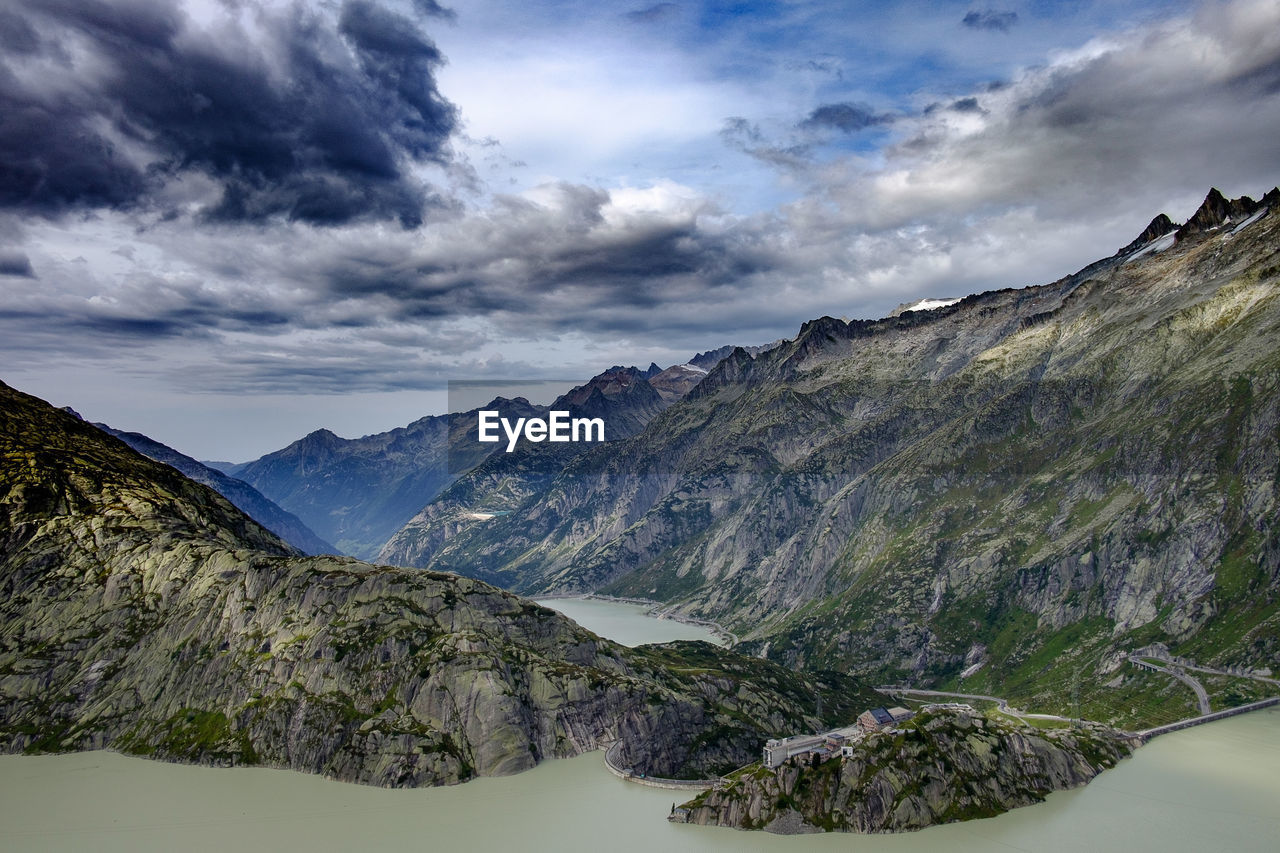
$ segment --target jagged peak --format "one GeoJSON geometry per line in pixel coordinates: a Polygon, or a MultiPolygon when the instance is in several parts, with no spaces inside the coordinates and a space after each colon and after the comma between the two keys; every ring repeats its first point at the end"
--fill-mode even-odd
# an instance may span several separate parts
{"type": "Polygon", "coordinates": [[[1171,220],[1167,214],[1161,213],[1154,217],[1141,233],[1131,242],[1119,250],[1117,254],[1124,254],[1135,250],[1176,230],[1179,226],[1171,220]]]}
{"type": "Polygon", "coordinates": [[[532,406],[528,399],[522,396],[512,398],[508,398],[501,396],[497,396],[490,401],[484,408],[489,409],[511,405],[528,406],[532,406]]]}
{"type": "Polygon", "coordinates": [[[298,451],[310,453],[323,450],[331,450],[346,440],[325,428],[320,428],[306,435],[287,448],[276,453],[288,453],[291,447],[298,451]]]}
{"type": "Polygon", "coordinates": [[[1255,212],[1262,205],[1247,195],[1234,199],[1228,199],[1215,187],[1210,189],[1204,200],[1193,216],[1177,230],[1177,239],[1180,240],[1189,235],[1204,232],[1228,223],[1247,217],[1255,212]]]}
{"type": "Polygon", "coordinates": [[[1246,218],[1264,208],[1271,208],[1280,203],[1280,188],[1273,188],[1257,201],[1246,194],[1230,200],[1217,187],[1211,187],[1201,204],[1187,221],[1180,224],[1173,221],[1164,213],[1157,215],[1135,239],[1118,251],[1116,255],[1125,255],[1150,245],[1155,241],[1172,233],[1175,241],[1180,241],[1191,235],[1208,231],[1246,218]]]}
{"type": "Polygon", "coordinates": [[[825,333],[829,334],[847,332],[850,323],[841,319],[829,316],[824,316],[813,320],[808,321],[802,324],[797,340],[808,334],[825,333]]]}

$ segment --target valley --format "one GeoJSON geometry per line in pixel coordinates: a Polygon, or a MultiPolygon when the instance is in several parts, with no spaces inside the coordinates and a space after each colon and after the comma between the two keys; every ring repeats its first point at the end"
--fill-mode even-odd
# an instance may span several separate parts
{"type": "MultiPolygon", "coordinates": [[[[802,823],[829,829],[904,829],[1000,811],[1086,781],[1121,758],[1090,737],[1144,738],[1272,700],[1277,694],[1280,532],[1273,526],[1280,473],[1279,222],[1275,190],[1261,202],[1211,195],[1185,226],[1159,219],[1116,255],[1048,285],[907,306],[881,321],[811,320],[793,340],[702,355],[667,370],[613,367],[545,407],[499,398],[480,410],[424,418],[402,429],[350,441],[321,430],[280,451],[229,469],[239,482],[138,435],[114,433],[169,465],[149,461],[96,427],[4,386],[4,628],[0,636],[0,731],[6,750],[33,753],[105,748],[173,761],[282,767],[388,787],[439,785],[510,773],[613,744],[612,762],[639,775],[707,781],[751,762],[765,737],[843,724],[890,694],[910,703],[936,696],[978,701],[996,742],[974,746],[962,734],[920,752],[963,764],[1000,747],[1058,756],[1026,778],[1002,771],[991,800],[911,799],[914,781],[892,793],[905,822],[877,812],[834,824],[810,801],[802,823]],[[732,650],[686,641],[630,648],[605,640],[516,594],[637,603],[728,637],[732,650]],[[306,557],[170,464],[255,507],[278,503],[297,532],[310,527],[381,564],[335,555],[306,557]],[[541,422],[561,405],[570,417],[604,426],[604,444],[486,439],[476,424],[541,422]]],[[[776,795],[749,786],[741,799],[710,799],[690,811],[691,821],[756,826],[802,819],[760,805],[776,795]]]]}
{"type": "MultiPolygon", "coordinates": [[[[878,683],[901,681],[972,693],[999,693],[1029,705],[1135,728],[1179,718],[1197,709],[1168,685],[1125,667],[1125,651],[1152,643],[1221,667],[1267,667],[1276,659],[1280,541],[1275,524],[1280,365],[1272,342],[1279,332],[1276,191],[1260,201],[1224,198],[1214,191],[1184,226],[1161,217],[1121,252],[1049,285],[984,293],[875,321],[814,320],[792,339],[760,353],[732,350],[689,392],[628,438],[565,460],[532,453],[520,460],[487,459],[446,488],[382,548],[380,560],[467,573],[524,593],[566,592],[654,598],[688,616],[718,621],[741,638],[743,649],[798,668],[837,668],[878,683]],[[479,506],[508,513],[478,525],[459,520],[460,509],[479,506]]],[[[1219,703],[1255,698],[1253,687],[1220,687],[1219,703]]]]}

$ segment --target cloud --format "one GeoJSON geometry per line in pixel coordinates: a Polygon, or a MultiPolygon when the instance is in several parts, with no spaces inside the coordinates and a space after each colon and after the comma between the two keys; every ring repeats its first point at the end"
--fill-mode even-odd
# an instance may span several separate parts
{"type": "Polygon", "coordinates": [[[1008,32],[1018,21],[1019,17],[1016,12],[987,9],[982,11],[971,10],[964,16],[961,22],[963,26],[973,29],[992,31],[1008,32]]]}
{"type": "Polygon", "coordinates": [[[1171,203],[1199,200],[1210,185],[1227,184],[1235,192],[1264,192],[1280,170],[1280,157],[1269,141],[1280,122],[1280,8],[1264,1],[1208,6],[1195,15],[1089,42],[1077,50],[1056,54],[1042,67],[1026,69],[1001,88],[951,100],[951,109],[926,111],[921,116],[895,124],[895,138],[872,168],[856,157],[825,164],[811,170],[812,195],[799,205],[838,211],[845,228],[883,230],[920,222],[937,226],[960,213],[980,221],[1020,207],[1031,208],[1045,224],[1123,216],[1138,226],[1171,203]]]}
{"type": "Polygon", "coordinates": [[[816,108],[799,125],[803,128],[826,128],[833,129],[846,133],[854,133],[873,126],[886,124],[892,122],[893,116],[883,113],[877,113],[867,104],[843,102],[823,105],[816,108]]]}
{"type": "MultiPolygon", "coordinates": [[[[126,134],[61,74],[57,51],[96,46],[65,26],[38,28],[34,55],[51,70],[42,86],[8,53],[0,91],[31,91],[41,104],[77,105],[89,129],[114,145],[115,159],[68,152],[70,173],[52,176],[80,189],[59,209],[94,214],[53,220],[10,214],[23,228],[0,236],[17,251],[7,269],[39,271],[38,287],[14,278],[0,309],[0,344],[15,364],[38,364],[54,351],[65,364],[123,366],[183,386],[272,394],[295,387],[331,391],[433,387],[449,375],[578,375],[602,364],[680,357],[724,343],[760,343],[794,332],[802,321],[826,314],[877,316],[910,297],[951,295],[1050,280],[1122,246],[1158,211],[1186,217],[1212,183],[1233,195],[1266,191],[1280,170],[1273,140],[1280,118],[1280,13],[1272,3],[1240,2],[1094,41],[1006,75],[1004,86],[939,86],[896,112],[875,111],[855,92],[822,90],[789,113],[774,99],[755,110],[724,109],[704,133],[705,156],[754,185],[762,171],[735,151],[769,164],[786,203],[735,212],[717,191],[636,170],[588,180],[550,180],[518,194],[490,193],[419,228],[404,231],[366,213],[344,221],[266,213],[211,225],[184,215],[172,220],[136,215],[142,205],[218,203],[251,160],[219,172],[195,154],[183,165],[147,156],[176,132],[126,134]],[[89,204],[85,196],[103,164],[117,164],[142,184],[133,201],[89,204]]],[[[395,119],[433,113],[436,95],[422,72],[440,63],[435,45],[370,3],[348,3],[332,18],[225,25],[252,38],[241,48],[251,61],[266,41],[293,32],[302,46],[261,70],[249,60],[241,71],[269,94],[297,75],[298,55],[314,57],[357,93],[380,93],[376,139],[391,153],[389,179],[372,167],[312,165],[338,150],[333,139],[306,142],[305,128],[279,128],[290,143],[318,145],[314,161],[283,169],[284,179],[246,189],[246,203],[269,212],[295,173],[345,179],[369,167],[371,186],[412,186],[409,163],[448,158],[445,126],[395,119]]],[[[136,3],[155,23],[123,27],[142,56],[227,54],[225,38],[194,47],[195,24],[136,3]]],[[[93,96],[108,90],[120,115],[145,116],[103,71],[76,80],[93,96]]],[[[178,83],[159,80],[154,91],[170,105],[178,83]]],[[[656,137],[648,125],[633,135],[639,148],[656,137]]],[[[550,114],[545,102],[530,103],[530,121],[550,114]]],[[[143,60],[101,59],[108,70],[143,60]]]]}
{"type": "Polygon", "coordinates": [[[449,21],[454,21],[458,18],[456,12],[452,9],[442,6],[434,0],[413,0],[413,8],[421,15],[429,17],[437,17],[449,21]]]}
{"type": "Polygon", "coordinates": [[[259,8],[249,22],[230,14],[215,24],[199,25],[171,3],[154,0],[21,0],[0,19],[0,39],[23,46],[0,63],[0,207],[45,216],[95,209],[156,210],[171,217],[192,209],[208,220],[261,222],[274,217],[328,226],[364,219],[393,219],[410,228],[421,223],[428,209],[447,203],[414,175],[414,166],[450,163],[449,139],[457,124],[456,110],[436,89],[433,74],[444,58],[413,20],[364,0],[346,0],[336,21],[300,6],[259,8]]]}
{"type": "Polygon", "coordinates": [[[20,252],[0,250],[0,276],[4,276],[35,279],[36,275],[26,254],[20,252]]]}
{"type": "Polygon", "coordinates": [[[731,148],[772,166],[785,169],[803,169],[809,166],[810,145],[806,142],[793,142],[786,144],[768,141],[758,124],[740,116],[732,116],[725,119],[719,134],[721,141],[731,148]]]}
{"type": "Polygon", "coordinates": [[[664,2],[645,8],[627,12],[624,17],[633,22],[645,24],[667,19],[675,15],[679,11],[679,7],[676,3],[664,2]]]}

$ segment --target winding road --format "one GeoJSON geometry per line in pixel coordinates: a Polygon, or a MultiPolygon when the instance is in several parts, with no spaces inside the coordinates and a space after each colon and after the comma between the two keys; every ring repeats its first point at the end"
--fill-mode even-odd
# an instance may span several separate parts
{"type": "MultiPolygon", "coordinates": [[[[1208,695],[1202,684],[1195,678],[1186,673],[1181,665],[1170,663],[1169,667],[1162,666],[1152,662],[1160,658],[1144,658],[1137,655],[1129,655],[1127,660],[1143,668],[1165,673],[1188,685],[1196,695],[1201,716],[1212,713],[1208,695]]],[[[1187,667],[1207,671],[1211,671],[1198,667],[1187,667]]]]}
{"type": "Polygon", "coordinates": [[[898,695],[925,696],[943,698],[955,698],[994,702],[1001,712],[1019,718],[1054,720],[1068,722],[1081,722],[1072,718],[1057,715],[1025,712],[1015,708],[1010,707],[1007,700],[1003,698],[989,695],[961,693],[911,688],[899,686],[880,686],[873,689],[889,695],[898,695]]]}

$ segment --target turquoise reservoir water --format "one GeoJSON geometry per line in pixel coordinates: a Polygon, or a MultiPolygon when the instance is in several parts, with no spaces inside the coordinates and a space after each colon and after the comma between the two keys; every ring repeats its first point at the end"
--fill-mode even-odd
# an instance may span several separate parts
{"type": "MultiPolygon", "coordinates": [[[[101,752],[53,756],[0,756],[0,850],[209,851],[564,851],[682,853],[689,851],[912,853],[919,851],[1105,851],[1154,852],[1280,851],[1280,709],[1273,708],[1161,737],[1085,788],[1052,794],[1046,802],[997,817],[894,836],[833,835],[785,837],[666,823],[674,792],[646,788],[619,780],[604,769],[601,752],[546,763],[525,774],[436,789],[388,790],[351,785],[286,771],[251,768],[223,769],[173,765],[101,752]]],[[[688,627],[664,620],[650,620],[673,629],[688,627]]]]}
{"type": "Polygon", "coordinates": [[[702,640],[718,644],[723,643],[714,633],[703,627],[647,615],[643,606],[593,599],[571,598],[567,599],[534,599],[541,605],[559,611],[594,633],[627,646],[683,640],[702,640]]]}

